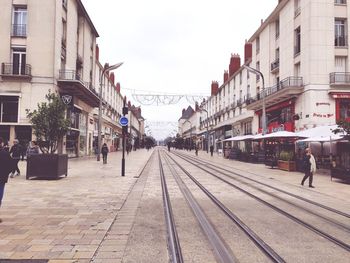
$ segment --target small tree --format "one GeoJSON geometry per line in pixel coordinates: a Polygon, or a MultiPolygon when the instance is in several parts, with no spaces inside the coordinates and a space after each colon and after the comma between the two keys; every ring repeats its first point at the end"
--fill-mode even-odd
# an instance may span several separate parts
{"type": "Polygon", "coordinates": [[[58,95],[51,92],[45,96],[48,102],[43,102],[38,105],[38,109],[32,112],[27,109],[27,116],[30,120],[35,135],[40,148],[43,153],[55,153],[58,147],[58,143],[66,134],[68,130],[70,123],[65,117],[66,106],[58,95]]]}
{"type": "Polygon", "coordinates": [[[334,130],[333,129],[333,133],[337,134],[339,133],[344,134],[344,138],[350,141],[350,121],[345,120],[341,120],[337,122],[338,127],[334,130]]]}

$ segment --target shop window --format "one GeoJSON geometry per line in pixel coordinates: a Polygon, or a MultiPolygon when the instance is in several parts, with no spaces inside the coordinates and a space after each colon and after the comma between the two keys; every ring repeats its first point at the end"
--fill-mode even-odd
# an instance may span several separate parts
{"type": "Polygon", "coordinates": [[[350,105],[349,101],[347,101],[343,100],[345,101],[340,101],[339,105],[340,107],[340,119],[350,119],[350,105]]]}
{"type": "Polygon", "coordinates": [[[18,105],[19,97],[17,96],[0,96],[0,122],[18,122],[18,105]]]}
{"type": "Polygon", "coordinates": [[[79,129],[79,115],[81,111],[75,108],[71,109],[68,109],[67,112],[67,119],[70,120],[70,125],[71,123],[70,127],[74,129],[79,129]]]}

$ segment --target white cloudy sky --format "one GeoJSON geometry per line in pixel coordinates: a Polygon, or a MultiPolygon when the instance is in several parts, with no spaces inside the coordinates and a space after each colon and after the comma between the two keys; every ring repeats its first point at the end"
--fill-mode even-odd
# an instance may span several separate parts
{"type": "MultiPolygon", "coordinates": [[[[224,69],[228,69],[231,53],[239,53],[243,59],[243,49],[245,41],[253,34],[260,24],[261,19],[267,18],[277,4],[278,0],[218,0],[214,1],[204,0],[100,0],[82,0],[100,36],[98,42],[100,49],[100,59],[102,63],[108,62],[112,64],[123,61],[124,65],[115,71],[117,81],[121,83],[122,94],[127,96],[136,106],[140,104],[132,100],[131,90],[140,90],[182,94],[210,94],[211,80],[217,80],[222,83],[224,69]]],[[[147,121],[157,121],[176,122],[180,117],[182,109],[190,104],[185,100],[178,104],[171,106],[142,106],[142,112],[147,121]]],[[[175,129],[169,126],[162,128],[159,123],[153,126],[153,137],[165,137],[175,129]]]]}

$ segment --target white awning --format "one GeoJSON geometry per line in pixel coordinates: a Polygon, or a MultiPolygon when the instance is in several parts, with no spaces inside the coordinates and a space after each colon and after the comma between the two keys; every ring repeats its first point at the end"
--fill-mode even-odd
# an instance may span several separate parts
{"type": "Polygon", "coordinates": [[[311,137],[304,139],[296,141],[298,142],[329,142],[333,141],[342,140],[343,138],[343,136],[341,135],[334,135],[330,136],[321,136],[311,137]]]}
{"type": "Polygon", "coordinates": [[[226,141],[239,141],[250,140],[254,138],[254,136],[252,135],[245,135],[241,136],[237,136],[223,140],[226,141]]]}
{"type": "Polygon", "coordinates": [[[321,126],[305,130],[297,132],[297,135],[300,137],[306,137],[304,138],[313,137],[318,137],[322,136],[323,137],[334,136],[333,130],[337,129],[339,127],[336,125],[328,125],[326,126],[321,126]]]}
{"type": "MultiPolygon", "coordinates": [[[[277,132],[266,134],[262,137],[265,139],[270,138],[288,138],[301,137],[303,136],[298,136],[296,133],[287,131],[277,131],[277,132]]],[[[305,137],[304,135],[303,137],[305,137]]]]}

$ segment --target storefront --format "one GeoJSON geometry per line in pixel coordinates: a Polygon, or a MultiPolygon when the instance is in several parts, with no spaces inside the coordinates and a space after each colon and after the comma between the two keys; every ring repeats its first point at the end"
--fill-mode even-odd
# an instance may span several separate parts
{"type": "Polygon", "coordinates": [[[334,93],[336,94],[332,94],[332,95],[336,102],[336,121],[343,120],[345,120],[350,121],[350,93],[334,93]]]}
{"type": "MultiPolygon", "coordinates": [[[[274,105],[266,109],[266,113],[267,133],[271,133],[279,131],[287,131],[294,132],[295,130],[294,116],[295,116],[295,100],[289,100],[274,105]]],[[[259,116],[259,133],[262,133],[262,110],[260,110],[255,113],[259,116]]]]}

